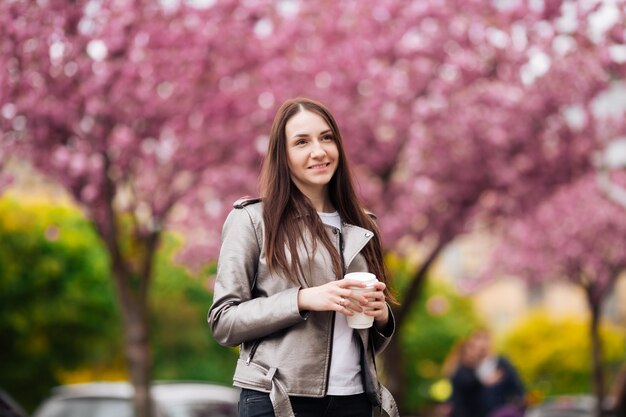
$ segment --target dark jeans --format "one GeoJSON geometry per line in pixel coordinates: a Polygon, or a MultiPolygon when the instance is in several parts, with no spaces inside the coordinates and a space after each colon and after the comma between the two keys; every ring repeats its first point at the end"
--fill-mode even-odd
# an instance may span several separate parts
{"type": "MultiPolygon", "coordinates": [[[[290,397],[291,404],[295,414],[298,417],[372,417],[372,405],[365,394],[356,394],[358,395],[340,396],[328,396],[320,398],[296,397],[290,397]]],[[[239,417],[275,417],[269,394],[252,390],[242,389],[238,406],[238,413],[239,417]]]]}

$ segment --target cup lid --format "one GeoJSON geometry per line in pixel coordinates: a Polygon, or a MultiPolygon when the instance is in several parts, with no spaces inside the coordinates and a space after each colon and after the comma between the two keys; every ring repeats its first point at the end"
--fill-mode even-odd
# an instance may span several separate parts
{"type": "Polygon", "coordinates": [[[362,282],[366,284],[372,284],[378,281],[375,275],[371,273],[365,272],[352,272],[352,273],[345,274],[344,279],[349,279],[362,282]]]}

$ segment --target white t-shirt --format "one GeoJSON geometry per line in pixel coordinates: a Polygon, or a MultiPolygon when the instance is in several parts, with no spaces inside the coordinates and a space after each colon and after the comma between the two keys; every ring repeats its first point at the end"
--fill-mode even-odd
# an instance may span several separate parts
{"type": "MultiPolygon", "coordinates": [[[[353,329],[348,326],[346,316],[341,313],[335,313],[335,319],[332,346],[332,353],[329,374],[329,384],[327,392],[328,395],[352,395],[359,394],[364,392],[361,376],[360,355],[360,349],[358,339],[354,333],[353,329]]],[[[337,211],[333,213],[318,213],[323,223],[336,227],[341,231],[341,219],[337,211]]]]}

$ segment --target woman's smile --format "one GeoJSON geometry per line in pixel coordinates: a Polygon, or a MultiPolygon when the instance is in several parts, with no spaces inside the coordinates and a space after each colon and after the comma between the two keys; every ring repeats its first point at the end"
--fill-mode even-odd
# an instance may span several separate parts
{"type": "Polygon", "coordinates": [[[319,171],[325,170],[330,164],[330,162],[326,163],[324,163],[311,166],[308,169],[319,171]]]}

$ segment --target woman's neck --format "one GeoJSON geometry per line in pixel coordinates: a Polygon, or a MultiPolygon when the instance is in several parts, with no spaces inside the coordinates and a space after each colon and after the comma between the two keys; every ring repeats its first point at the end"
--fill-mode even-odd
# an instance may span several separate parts
{"type": "Polygon", "coordinates": [[[318,195],[307,195],[312,204],[314,208],[317,212],[330,213],[336,211],[327,193],[323,193],[318,195]]]}

